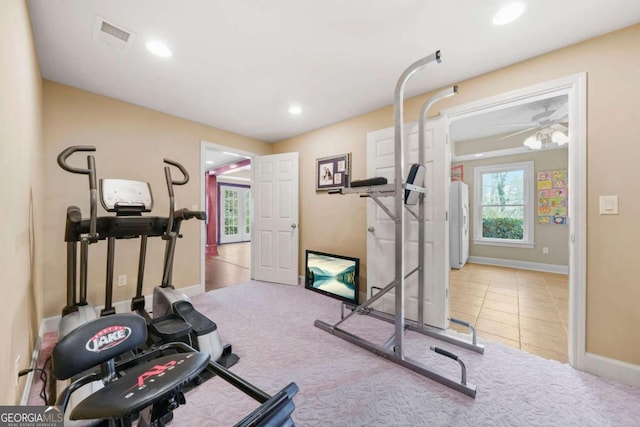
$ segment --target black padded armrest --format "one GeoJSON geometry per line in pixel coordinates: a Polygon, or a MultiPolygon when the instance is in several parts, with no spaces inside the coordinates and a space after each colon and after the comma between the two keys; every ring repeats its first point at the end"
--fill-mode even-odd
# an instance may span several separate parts
{"type": "MultiPolygon", "coordinates": [[[[407,180],[407,184],[414,185],[419,187],[423,186],[424,179],[426,168],[419,164],[412,164],[409,172],[407,180]]],[[[405,188],[404,196],[404,200],[405,204],[410,205],[415,205],[418,201],[419,193],[405,188]]]]}
{"type": "Polygon", "coordinates": [[[144,344],[147,338],[147,329],[145,319],[136,314],[125,313],[99,318],[78,327],[72,331],[56,344],[52,353],[52,363],[51,372],[56,379],[64,380],[109,360],[120,354],[144,344]]]}
{"type": "Polygon", "coordinates": [[[383,177],[373,177],[375,178],[370,178],[361,180],[357,180],[351,181],[350,187],[352,188],[359,187],[365,187],[370,186],[383,185],[387,184],[387,179],[383,177]]]}
{"type": "Polygon", "coordinates": [[[98,419],[120,417],[135,413],[151,404],[169,396],[173,392],[195,379],[200,372],[205,369],[210,358],[208,353],[189,352],[163,356],[127,370],[125,375],[89,396],[77,405],[71,413],[70,419],[74,420],[83,419],[98,419]]]}

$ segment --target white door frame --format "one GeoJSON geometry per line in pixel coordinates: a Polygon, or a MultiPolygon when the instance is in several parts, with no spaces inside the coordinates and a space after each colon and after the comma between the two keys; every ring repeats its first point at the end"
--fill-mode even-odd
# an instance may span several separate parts
{"type": "Polygon", "coordinates": [[[569,362],[573,367],[583,370],[588,368],[585,363],[586,355],[586,240],[586,191],[587,118],[587,73],[579,73],[555,80],[498,95],[460,106],[444,110],[440,113],[449,117],[450,123],[459,119],[505,108],[506,104],[510,106],[522,104],[556,95],[568,95],[569,119],[569,135],[571,135],[571,142],[568,147],[568,163],[569,171],[568,184],[571,191],[569,198],[569,280],[570,297],[569,301],[568,356],[569,362]]]}
{"type": "MultiPolygon", "coordinates": [[[[254,157],[259,156],[257,153],[240,150],[236,148],[201,140],[200,157],[200,210],[205,210],[205,205],[206,201],[205,194],[206,184],[204,178],[206,170],[205,157],[206,151],[223,151],[249,157],[253,160],[254,157]]],[[[200,265],[200,286],[203,293],[205,289],[206,271],[206,223],[202,221],[201,228],[201,252],[200,256],[201,260],[200,265]]],[[[251,270],[251,277],[253,276],[253,272],[251,270]]]]}

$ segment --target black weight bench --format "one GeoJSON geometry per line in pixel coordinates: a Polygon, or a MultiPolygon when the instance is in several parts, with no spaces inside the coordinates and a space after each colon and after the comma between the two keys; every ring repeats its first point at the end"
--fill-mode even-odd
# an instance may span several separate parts
{"type": "Polygon", "coordinates": [[[182,387],[193,380],[206,368],[210,358],[210,354],[193,351],[189,352],[177,352],[148,360],[149,354],[137,355],[125,363],[132,368],[126,370],[126,376],[116,369],[115,358],[139,347],[145,343],[147,338],[147,328],[145,319],[135,314],[118,314],[96,319],[75,329],[56,344],[52,354],[52,375],[59,380],[66,380],[100,365],[100,371],[86,374],[72,382],[70,386],[61,393],[56,404],[71,411],[69,418],[73,420],[102,419],[114,419],[119,425],[129,425],[146,408],[154,419],[171,419],[171,412],[186,400],[182,392],[182,387]],[[73,408],[67,408],[70,394],[84,385],[101,379],[106,386],[87,397],[73,408]]]}
{"type": "Polygon", "coordinates": [[[230,371],[220,364],[210,360],[209,353],[199,352],[182,342],[169,343],[140,354],[138,349],[147,341],[147,327],[145,319],[138,314],[128,313],[102,317],[80,326],[64,337],[53,349],[51,373],[57,380],[75,379],[58,397],[56,403],[73,420],[109,420],[111,425],[130,426],[138,418],[138,426],[149,425],[162,426],[173,418],[173,410],[186,401],[183,391],[199,382],[201,374],[209,373],[218,376],[262,404],[235,425],[239,427],[277,427],[294,426],[291,416],[295,408],[293,397],[298,391],[297,385],[292,383],[274,395],[270,396],[230,371]],[[103,388],[91,394],[73,408],[68,408],[71,394],[87,384],[101,380],[104,384],[103,388]],[[124,355],[134,355],[127,359],[124,355]]]}

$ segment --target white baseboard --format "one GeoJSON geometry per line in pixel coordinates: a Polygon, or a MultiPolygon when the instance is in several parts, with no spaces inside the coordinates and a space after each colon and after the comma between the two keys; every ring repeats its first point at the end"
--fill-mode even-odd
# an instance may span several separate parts
{"type": "Polygon", "coordinates": [[[591,353],[586,353],[583,360],[583,370],[590,373],[607,378],[625,384],[636,387],[640,387],[640,366],[605,357],[591,353]]]}
{"type": "MultiPolygon", "coordinates": [[[[44,318],[41,323],[39,333],[41,337],[45,333],[57,330],[61,315],[51,316],[53,317],[44,318]]],[[[200,284],[189,286],[176,289],[189,297],[194,297],[203,293],[204,293],[204,285],[200,284]]],[[[115,302],[113,305],[117,313],[130,312],[131,301],[129,300],[115,302]]],[[[152,295],[145,295],[145,306],[150,311],[153,304],[152,299],[152,295]]],[[[98,315],[104,306],[95,307],[96,314],[98,315]]]]}
{"type": "Polygon", "coordinates": [[[568,274],[569,270],[568,266],[558,265],[514,260],[469,256],[468,262],[479,264],[490,265],[514,268],[528,270],[564,274],[568,274]]]}

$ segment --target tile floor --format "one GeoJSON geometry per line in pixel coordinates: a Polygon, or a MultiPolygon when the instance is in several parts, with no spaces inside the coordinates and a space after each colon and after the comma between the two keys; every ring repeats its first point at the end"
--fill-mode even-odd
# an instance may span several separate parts
{"type": "MultiPolygon", "coordinates": [[[[473,324],[477,328],[478,336],[500,342],[546,358],[567,362],[567,341],[569,288],[567,275],[474,264],[467,263],[461,270],[452,269],[450,277],[450,316],[473,324]]],[[[468,330],[452,324],[452,328],[465,332],[468,330]]]]}

